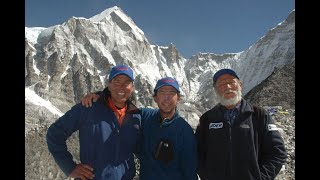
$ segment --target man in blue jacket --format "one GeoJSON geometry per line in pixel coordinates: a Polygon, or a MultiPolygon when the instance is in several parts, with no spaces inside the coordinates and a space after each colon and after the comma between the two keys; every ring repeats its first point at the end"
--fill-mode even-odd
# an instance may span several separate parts
{"type": "Polygon", "coordinates": [[[113,67],[109,75],[109,82],[106,89],[106,95],[95,103],[89,109],[79,104],[74,106],[49,127],[47,134],[47,142],[49,150],[58,165],[65,174],[69,177],[85,180],[89,179],[100,180],[132,180],[136,172],[133,153],[138,151],[140,147],[139,142],[142,136],[141,125],[141,118],[137,108],[129,99],[134,89],[134,82],[133,72],[131,68],[125,65],[118,65],[113,67]],[[80,159],[81,163],[77,164],[68,150],[66,145],[66,141],[75,131],[79,131],[80,151],[80,159]]]}
{"type": "Polygon", "coordinates": [[[263,110],[265,115],[260,117],[255,115],[253,106],[248,102],[242,98],[242,83],[239,79],[238,75],[231,69],[221,69],[214,74],[213,79],[213,86],[220,101],[220,103],[202,115],[198,126],[196,130],[196,134],[198,142],[198,151],[199,169],[198,174],[202,180],[273,180],[279,172],[286,159],[286,152],[283,140],[274,122],[269,114],[263,110]]]}
{"type": "MultiPolygon", "coordinates": [[[[160,109],[140,108],[141,120],[142,122],[143,138],[141,151],[138,155],[140,162],[140,180],[197,180],[197,148],[195,136],[191,127],[179,114],[177,110],[177,105],[181,98],[179,84],[174,78],[168,77],[158,80],[154,90],[154,100],[160,109]]],[[[103,93],[92,93],[87,95],[81,100],[83,105],[88,107],[101,96],[103,97],[103,93]]]]}
{"type": "Polygon", "coordinates": [[[154,100],[160,109],[141,108],[143,135],[142,150],[140,154],[140,180],[194,180],[198,179],[196,171],[197,167],[197,149],[196,140],[191,126],[178,114],[177,105],[181,98],[179,86],[176,80],[170,77],[159,79],[154,89],[154,100]]]}

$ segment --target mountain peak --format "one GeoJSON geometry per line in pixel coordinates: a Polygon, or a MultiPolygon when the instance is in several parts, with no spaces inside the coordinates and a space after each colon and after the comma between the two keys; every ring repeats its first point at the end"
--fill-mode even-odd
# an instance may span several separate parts
{"type": "Polygon", "coordinates": [[[110,16],[111,13],[114,12],[116,13],[119,12],[123,14],[124,14],[120,7],[116,6],[106,9],[99,14],[96,15],[88,19],[94,22],[99,22],[103,19],[104,19],[109,16],[110,16]]]}

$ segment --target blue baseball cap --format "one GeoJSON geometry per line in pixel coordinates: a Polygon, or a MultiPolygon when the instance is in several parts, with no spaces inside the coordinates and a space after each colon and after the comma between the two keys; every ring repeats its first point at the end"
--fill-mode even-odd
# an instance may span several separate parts
{"type": "Polygon", "coordinates": [[[238,79],[239,79],[239,78],[235,72],[236,71],[234,71],[230,69],[222,69],[218,71],[214,74],[213,79],[213,84],[215,85],[216,82],[219,77],[225,74],[229,74],[233,76],[238,79]]]}
{"type": "Polygon", "coordinates": [[[173,87],[178,91],[176,92],[180,93],[179,85],[177,81],[173,78],[169,77],[164,77],[166,78],[163,78],[157,81],[157,83],[154,89],[154,93],[156,93],[161,87],[166,86],[171,86],[173,87]]]}
{"type": "Polygon", "coordinates": [[[114,66],[111,70],[111,71],[109,75],[109,81],[110,81],[115,77],[118,75],[122,75],[121,74],[128,76],[132,81],[134,81],[133,72],[133,70],[129,67],[125,65],[121,64],[121,65],[114,66]]]}

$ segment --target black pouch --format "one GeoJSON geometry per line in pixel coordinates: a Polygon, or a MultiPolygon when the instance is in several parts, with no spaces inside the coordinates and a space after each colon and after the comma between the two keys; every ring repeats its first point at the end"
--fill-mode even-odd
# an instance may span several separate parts
{"type": "Polygon", "coordinates": [[[161,140],[156,148],[155,155],[155,159],[162,161],[166,164],[168,164],[174,158],[173,151],[173,146],[171,142],[167,140],[161,140]]]}

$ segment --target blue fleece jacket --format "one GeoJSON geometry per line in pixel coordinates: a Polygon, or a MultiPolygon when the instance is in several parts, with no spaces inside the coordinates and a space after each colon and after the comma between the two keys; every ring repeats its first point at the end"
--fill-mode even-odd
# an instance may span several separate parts
{"type": "Polygon", "coordinates": [[[137,151],[139,141],[142,135],[141,128],[141,118],[140,114],[137,114],[138,110],[133,104],[129,104],[125,118],[124,119],[121,128],[116,117],[111,109],[104,104],[103,100],[99,100],[90,108],[78,104],[74,106],[49,127],[47,134],[47,141],[48,147],[56,162],[65,174],[69,175],[75,167],[76,165],[70,153],[67,149],[66,142],[67,138],[72,135],[73,132],[79,130],[80,151],[80,159],[81,163],[87,164],[93,167],[95,176],[94,180],[132,180],[135,175],[135,166],[133,152],[137,151]]]}
{"type": "Polygon", "coordinates": [[[140,155],[140,180],[196,180],[197,176],[196,172],[197,166],[197,148],[195,136],[191,127],[177,112],[172,119],[165,123],[160,123],[160,114],[159,109],[140,108],[141,112],[143,135],[142,151],[140,155]],[[155,158],[156,149],[161,139],[169,140],[173,146],[173,159],[168,164],[155,158]]]}

